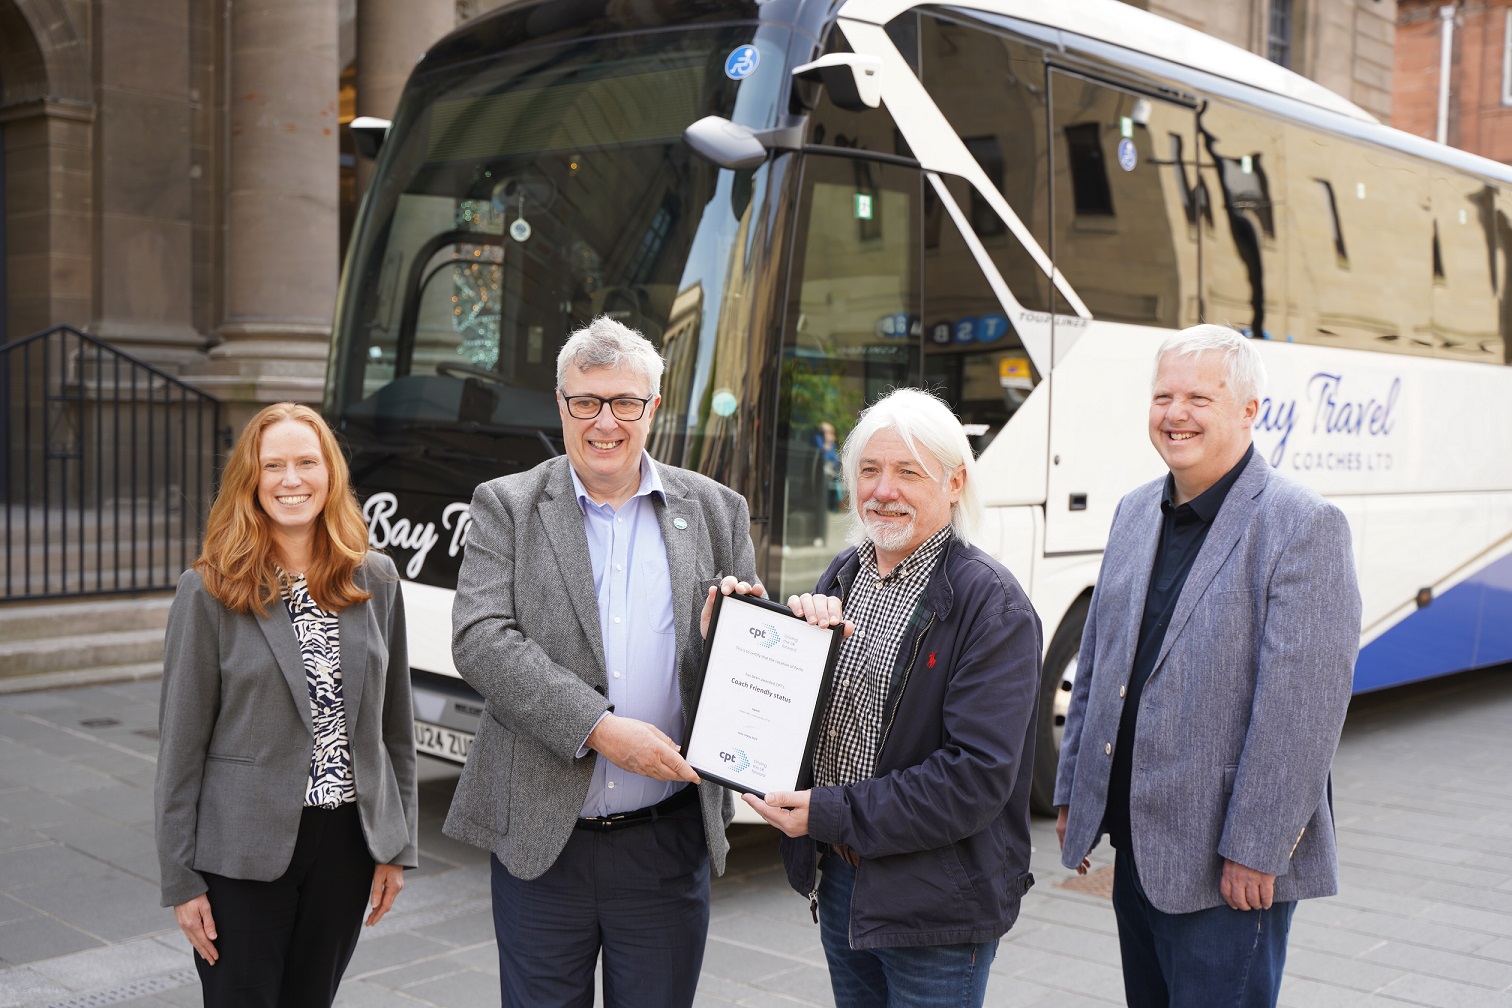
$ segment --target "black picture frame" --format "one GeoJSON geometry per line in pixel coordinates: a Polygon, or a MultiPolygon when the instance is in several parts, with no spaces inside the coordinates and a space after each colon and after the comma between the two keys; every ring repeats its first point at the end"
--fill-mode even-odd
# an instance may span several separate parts
{"type": "Polygon", "coordinates": [[[709,684],[709,664],[719,638],[720,615],[726,605],[737,604],[749,605],[802,624],[809,631],[830,634],[824,665],[811,710],[807,711],[808,725],[804,736],[803,751],[795,778],[792,782],[779,781],[783,786],[771,790],[803,790],[811,786],[814,744],[827,706],[843,635],[843,624],[827,628],[814,627],[804,617],[796,616],[789,607],[752,595],[719,593],[716,600],[705,641],[698,679],[693,694],[692,712],[686,734],[688,760],[703,780],[711,781],[739,794],[754,794],[764,799],[768,791],[754,789],[720,773],[718,767],[710,768],[694,763],[693,745],[706,688],[709,684]]]}

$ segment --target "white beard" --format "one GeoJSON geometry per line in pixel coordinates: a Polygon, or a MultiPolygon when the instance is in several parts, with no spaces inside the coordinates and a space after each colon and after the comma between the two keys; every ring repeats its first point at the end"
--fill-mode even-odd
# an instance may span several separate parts
{"type": "Polygon", "coordinates": [[[875,522],[865,522],[867,537],[875,546],[884,551],[896,553],[906,548],[911,541],[914,531],[914,524],[912,520],[905,525],[901,526],[875,522]]]}
{"type": "MultiPolygon", "coordinates": [[[[866,538],[883,551],[895,553],[905,549],[911,541],[915,531],[915,515],[910,509],[908,522],[902,525],[876,520],[867,520],[870,513],[867,506],[874,502],[868,501],[861,506],[861,522],[866,538]]],[[[888,510],[896,510],[895,506],[888,510]]]]}

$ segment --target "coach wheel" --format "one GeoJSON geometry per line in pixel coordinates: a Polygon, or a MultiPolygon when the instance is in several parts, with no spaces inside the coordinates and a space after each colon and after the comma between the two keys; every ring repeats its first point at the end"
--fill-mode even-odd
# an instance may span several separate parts
{"type": "Polygon", "coordinates": [[[1074,603],[1060,624],[1047,652],[1042,674],[1031,798],[1031,805],[1036,814],[1055,815],[1054,792],[1061,744],[1078,666],[1080,645],[1089,607],[1089,597],[1083,596],[1074,603]]]}

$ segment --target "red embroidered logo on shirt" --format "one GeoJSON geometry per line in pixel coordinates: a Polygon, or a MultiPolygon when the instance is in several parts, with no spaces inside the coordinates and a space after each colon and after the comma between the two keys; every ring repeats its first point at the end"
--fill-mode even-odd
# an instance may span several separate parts
{"type": "Polygon", "coordinates": [[[933,668],[936,663],[936,652],[931,652],[928,657],[927,664],[928,668],[933,668]]]}

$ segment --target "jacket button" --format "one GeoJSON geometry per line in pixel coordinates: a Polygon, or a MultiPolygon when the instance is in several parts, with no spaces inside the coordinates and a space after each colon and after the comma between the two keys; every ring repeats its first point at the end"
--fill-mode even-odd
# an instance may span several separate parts
{"type": "Polygon", "coordinates": [[[1111,756],[1113,749],[1111,743],[1105,743],[1105,754],[1111,756]]]}
{"type": "Polygon", "coordinates": [[[1126,697],[1127,691],[1127,685],[1121,685],[1119,689],[1119,694],[1120,698],[1126,697]]]}

